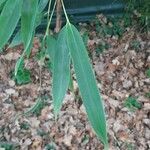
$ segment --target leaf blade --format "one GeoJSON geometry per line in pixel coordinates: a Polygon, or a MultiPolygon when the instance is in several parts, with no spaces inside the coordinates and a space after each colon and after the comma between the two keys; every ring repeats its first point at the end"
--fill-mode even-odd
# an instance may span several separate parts
{"type": "Polygon", "coordinates": [[[52,62],[53,63],[54,62],[54,58],[56,47],[57,43],[56,45],[57,42],[55,38],[53,36],[49,35],[46,37],[47,49],[47,51],[49,55],[50,59],[52,62]]]}
{"type": "Polygon", "coordinates": [[[54,58],[53,76],[53,88],[52,86],[53,100],[54,110],[55,118],[57,118],[57,116],[60,110],[62,103],[64,97],[68,88],[70,79],[70,57],[68,49],[66,42],[66,28],[64,28],[60,31],[56,45],[55,53],[54,58]]]}
{"type": "Polygon", "coordinates": [[[40,0],[39,5],[39,11],[40,13],[44,10],[47,5],[49,0],[40,0]]]}
{"type": "Polygon", "coordinates": [[[22,42],[21,35],[21,31],[19,30],[16,34],[13,39],[9,45],[9,48],[11,48],[21,44],[22,42]]]}
{"type": "MultiPolygon", "coordinates": [[[[38,27],[41,22],[42,16],[42,12],[46,6],[48,2],[48,0],[40,0],[38,7],[38,13],[36,17],[36,22],[35,27],[36,29],[37,25],[38,27]]],[[[9,48],[11,48],[21,44],[23,42],[21,34],[21,30],[19,28],[19,30],[14,37],[9,46],[9,48]]],[[[2,0],[5,1],[7,0],[2,0]]],[[[30,50],[30,45],[29,48],[30,50]]]]}
{"type": "Polygon", "coordinates": [[[87,52],[82,39],[79,33],[75,27],[71,24],[67,24],[67,42],[73,61],[74,68],[78,83],[81,94],[82,99],[86,109],[88,116],[89,119],[93,128],[98,136],[102,141],[107,148],[108,141],[107,140],[106,123],[104,109],[101,98],[99,94],[99,91],[97,87],[95,77],[90,64],[87,52]]]}
{"type": "Polygon", "coordinates": [[[21,20],[21,34],[24,45],[25,51],[27,51],[27,50],[30,46],[31,42],[32,44],[33,37],[35,30],[35,26],[37,13],[38,7],[38,0],[24,0],[22,11],[21,20]]]}
{"type": "Polygon", "coordinates": [[[5,0],[1,0],[0,3],[0,7],[7,1],[5,0]]]}
{"type": "Polygon", "coordinates": [[[0,26],[1,24],[0,33],[0,50],[1,50],[3,46],[4,46],[11,36],[16,27],[20,17],[21,13],[22,2],[24,1],[20,0],[16,0],[12,1],[13,0],[8,0],[5,5],[0,16],[0,26]]]}

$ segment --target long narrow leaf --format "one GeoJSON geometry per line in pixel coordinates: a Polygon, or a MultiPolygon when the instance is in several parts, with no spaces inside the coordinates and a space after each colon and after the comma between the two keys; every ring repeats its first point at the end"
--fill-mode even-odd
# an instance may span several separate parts
{"type": "Polygon", "coordinates": [[[24,0],[22,11],[21,20],[21,32],[22,38],[24,45],[25,51],[26,51],[32,42],[33,37],[35,30],[35,26],[38,7],[38,0],[24,0]]]}
{"type": "Polygon", "coordinates": [[[51,62],[54,63],[54,56],[56,48],[56,44],[57,46],[56,41],[58,43],[54,37],[50,35],[49,34],[46,38],[47,47],[47,51],[49,55],[51,62]]]}
{"type": "Polygon", "coordinates": [[[20,67],[22,67],[22,65],[24,62],[24,56],[22,54],[21,56],[17,61],[16,65],[15,66],[15,76],[16,76],[20,67]]]}
{"type": "Polygon", "coordinates": [[[0,15],[1,13],[1,12],[7,0],[1,0],[0,3],[0,15]]]}
{"type": "Polygon", "coordinates": [[[20,29],[16,34],[13,39],[9,45],[9,48],[11,48],[15,46],[20,45],[22,42],[21,33],[20,29]]]}
{"type": "Polygon", "coordinates": [[[22,0],[8,0],[5,5],[0,16],[0,50],[1,50],[3,46],[4,46],[11,36],[19,20],[21,13],[22,4],[22,0]]]}
{"type": "Polygon", "coordinates": [[[0,3],[0,8],[4,3],[5,1],[6,3],[6,0],[1,0],[0,3]]]}
{"type": "Polygon", "coordinates": [[[66,28],[63,28],[60,32],[58,38],[55,51],[54,60],[53,77],[53,88],[52,86],[53,100],[54,108],[55,118],[57,118],[57,116],[61,107],[63,99],[68,88],[70,79],[70,57],[66,41],[66,37],[67,31],[66,33],[66,28]]]}
{"type": "Polygon", "coordinates": [[[43,11],[47,5],[49,0],[40,0],[39,4],[38,5],[38,13],[36,19],[36,27],[40,25],[43,17],[44,17],[44,12],[43,11]]]}
{"type": "MultiPolygon", "coordinates": [[[[43,15],[42,14],[43,9],[45,8],[47,3],[48,3],[48,0],[43,0],[45,1],[41,0],[38,7],[38,13],[36,17],[36,19],[35,28],[40,25],[42,18],[43,15]]],[[[9,48],[11,48],[20,44],[23,43],[22,36],[21,35],[21,31],[19,30],[16,34],[15,36],[11,42],[9,46],[9,48]]],[[[31,49],[30,48],[32,45],[33,44],[30,44],[31,46],[30,45],[27,51],[31,49]]]]}
{"type": "Polygon", "coordinates": [[[22,55],[21,54],[21,58],[17,61],[15,68],[15,75],[17,75],[20,65],[20,63],[23,59],[25,54],[27,54],[28,58],[29,57],[30,53],[30,48],[31,48],[34,35],[35,29],[36,18],[37,14],[38,6],[38,0],[24,0],[23,3],[21,18],[21,37],[23,41],[24,45],[24,51],[22,55]]]}
{"type": "Polygon", "coordinates": [[[40,0],[39,5],[39,11],[40,13],[44,10],[47,5],[49,0],[40,0]]]}
{"type": "Polygon", "coordinates": [[[68,31],[67,38],[67,42],[73,61],[74,68],[82,98],[88,115],[88,117],[93,127],[93,128],[100,139],[101,139],[105,146],[107,146],[107,140],[106,123],[104,110],[101,98],[99,94],[99,91],[97,86],[96,83],[95,77],[91,66],[89,60],[86,49],[84,45],[83,41],[79,33],[75,27],[71,24],[69,23],[65,26],[67,26],[67,33],[68,31]]]}

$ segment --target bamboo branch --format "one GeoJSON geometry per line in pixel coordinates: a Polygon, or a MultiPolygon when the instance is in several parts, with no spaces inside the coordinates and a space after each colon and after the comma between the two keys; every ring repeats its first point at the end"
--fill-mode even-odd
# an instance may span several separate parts
{"type": "Polygon", "coordinates": [[[62,23],[62,7],[61,0],[57,0],[56,13],[56,23],[55,32],[58,33],[60,31],[62,23]]]}

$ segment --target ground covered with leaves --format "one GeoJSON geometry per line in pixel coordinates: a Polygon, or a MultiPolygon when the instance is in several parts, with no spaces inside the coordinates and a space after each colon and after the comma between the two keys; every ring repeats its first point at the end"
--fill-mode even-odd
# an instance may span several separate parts
{"type": "MultiPolygon", "coordinates": [[[[0,141],[0,147],[10,150],[14,149],[17,150],[50,150],[54,149],[63,150],[102,150],[103,146],[93,132],[87,118],[87,116],[78,91],[78,87],[74,76],[73,84],[75,92],[71,93],[69,90],[66,96],[57,122],[55,121],[53,113],[51,86],[52,79],[51,66],[51,62],[47,59],[42,65],[42,70],[40,70],[41,58],[43,54],[40,50],[40,41],[37,36],[34,40],[34,44],[30,58],[25,60],[25,68],[19,70],[18,76],[14,78],[14,69],[16,61],[20,56],[23,50],[22,45],[12,48],[6,49],[0,56],[0,141]],[[40,82],[42,86],[40,87],[40,82]]],[[[95,20],[88,24],[80,24],[79,28],[84,41],[87,46],[88,52],[91,59],[98,83],[98,87],[100,88],[106,111],[107,122],[110,150],[146,150],[150,149],[150,33],[141,31],[134,26],[129,27],[125,25],[126,22],[108,19],[102,15],[98,15],[95,20]]]]}

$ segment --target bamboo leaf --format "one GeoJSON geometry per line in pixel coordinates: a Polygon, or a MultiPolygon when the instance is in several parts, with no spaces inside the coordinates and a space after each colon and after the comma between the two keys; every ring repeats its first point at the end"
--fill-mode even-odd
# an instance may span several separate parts
{"type": "Polygon", "coordinates": [[[21,32],[20,30],[19,30],[14,37],[9,46],[9,48],[11,48],[21,44],[22,43],[21,32]]]}
{"type": "Polygon", "coordinates": [[[47,5],[49,0],[40,0],[39,4],[38,5],[38,13],[36,19],[36,27],[40,25],[41,23],[41,21],[44,16],[44,12],[43,11],[47,5]]]}
{"type": "Polygon", "coordinates": [[[47,5],[49,0],[40,0],[39,5],[39,11],[40,13],[44,10],[47,5]]]}
{"type": "Polygon", "coordinates": [[[24,0],[23,7],[22,6],[21,22],[21,37],[23,41],[24,45],[24,51],[20,58],[17,62],[15,68],[15,74],[16,76],[20,67],[20,65],[24,58],[24,56],[26,53],[28,58],[29,57],[33,39],[35,30],[35,26],[37,13],[38,7],[38,0],[24,0]]]}
{"type": "Polygon", "coordinates": [[[70,77],[70,58],[68,49],[66,41],[66,36],[67,32],[65,26],[60,32],[58,36],[58,39],[56,45],[54,59],[53,77],[53,85],[52,89],[53,97],[53,102],[54,108],[55,118],[57,118],[57,116],[60,110],[62,103],[64,97],[69,85],[70,77]]]}
{"type": "Polygon", "coordinates": [[[15,66],[15,76],[16,76],[20,67],[22,67],[22,66],[24,62],[23,55],[21,55],[21,56],[17,61],[17,62],[15,66]]]}
{"type": "Polygon", "coordinates": [[[47,51],[49,55],[51,62],[54,63],[54,56],[56,48],[56,40],[53,36],[49,35],[46,37],[47,49],[47,51]]]}
{"type": "MultiPolygon", "coordinates": [[[[30,46],[31,43],[32,45],[33,35],[34,37],[35,28],[36,18],[38,10],[38,0],[24,0],[22,11],[21,20],[21,32],[22,38],[24,45],[25,51],[27,51],[30,46]]],[[[31,51],[28,51],[28,56],[30,52],[31,51]]]]}
{"type": "Polygon", "coordinates": [[[0,3],[0,7],[7,1],[5,0],[1,0],[0,3]]]}
{"type": "Polygon", "coordinates": [[[97,87],[95,78],[91,65],[89,61],[88,55],[82,39],[79,32],[78,31],[72,24],[69,23],[65,26],[67,26],[67,43],[71,54],[72,60],[73,58],[73,63],[77,80],[81,94],[86,110],[89,119],[93,128],[98,136],[102,141],[107,148],[108,145],[107,139],[106,124],[105,115],[101,97],[100,98],[98,87],[97,87]]]}
{"type": "Polygon", "coordinates": [[[8,0],[5,5],[0,16],[0,51],[7,42],[11,36],[15,28],[16,27],[20,17],[21,13],[22,4],[22,0],[8,0]]]}
{"type": "MultiPolygon", "coordinates": [[[[41,11],[42,12],[43,11],[46,6],[46,5],[48,2],[48,0],[41,0],[38,7],[38,13],[36,17],[36,23],[35,28],[40,25],[42,17],[41,11]]],[[[11,48],[15,46],[20,45],[23,41],[21,35],[21,31],[19,30],[16,34],[11,42],[11,45],[10,43],[9,48],[11,48]]],[[[31,45],[32,47],[32,44],[31,45]]]]}
{"type": "MultiPolygon", "coordinates": [[[[15,36],[9,45],[9,48],[11,48],[16,46],[22,44],[22,40],[21,31],[19,30],[16,34],[15,36]]],[[[30,50],[32,46],[32,44],[31,42],[29,46],[27,50],[26,48],[26,53],[29,58],[30,53],[30,50]]],[[[34,36],[33,34],[32,41],[34,36]]]]}
{"type": "Polygon", "coordinates": [[[1,0],[0,3],[0,15],[2,11],[5,4],[7,0],[1,0]]]}

